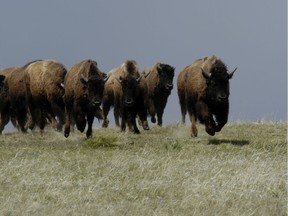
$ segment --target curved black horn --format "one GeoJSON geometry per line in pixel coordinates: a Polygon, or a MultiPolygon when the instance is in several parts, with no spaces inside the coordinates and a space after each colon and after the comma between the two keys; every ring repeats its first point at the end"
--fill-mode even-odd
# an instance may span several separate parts
{"type": "Polygon", "coordinates": [[[205,71],[204,70],[201,66],[202,75],[207,79],[210,79],[211,75],[211,74],[205,71]]]}
{"type": "Polygon", "coordinates": [[[229,79],[231,79],[232,78],[234,73],[237,69],[237,66],[233,71],[229,72],[228,73],[229,79]]]}
{"type": "Polygon", "coordinates": [[[105,73],[106,77],[104,77],[104,83],[108,80],[111,74],[107,75],[105,73]]]}
{"type": "Polygon", "coordinates": [[[82,80],[86,82],[87,83],[89,79],[87,78],[89,77],[85,77],[82,73],[81,76],[82,80]]]}
{"type": "MultiPolygon", "coordinates": [[[[141,76],[136,79],[136,82],[139,83],[143,76],[142,74],[141,76]]],[[[149,73],[150,73],[150,72],[149,71],[149,73]]],[[[148,75],[149,75],[149,74],[148,73],[148,75]]]]}
{"type": "Polygon", "coordinates": [[[150,71],[146,74],[144,74],[144,78],[146,78],[150,75],[151,71],[150,71]]]}

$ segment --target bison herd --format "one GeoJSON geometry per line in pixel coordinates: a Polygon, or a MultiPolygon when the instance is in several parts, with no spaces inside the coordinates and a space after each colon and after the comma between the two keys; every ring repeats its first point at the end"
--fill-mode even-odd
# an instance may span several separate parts
{"type": "MultiPolygon", "coordinates": [[[[127,129],[136,134],[140,133],[136,121],[145,130],[149,130],[149,125],[147,119],[150,115],[152,123],[157,123],[160,127],[163,123],[162,117],[169,96],[173,88],[173,81],[175,68],[167,64],[158,63],[140,72],[136,61],[128,60],[118,67],[105,74],[99,69],[96,61],[86,60],[74,65],[67,71],[64,65],[54,60],[37,60],[20,67],[12,67],[0,70],[0,134],[9,121],[20,131],[25,132],[32,130],[37,126],[42,134],[46,125],[49,124],[58,131],[62,131],[64,126],[64,136],[68,137],[72,127],[76,127],[79,131],[84,132],[87,123],[86,138],[91,137],[93,121],[95,117],[102,120],[102,128],[108,127],[109,121],[107,117],[111,107],[114,107],[115,124],[123,131],[127,129]]],[[[218,57],[210,56],[195,61],[180,71],[177,81],[177,87],[182,116],[182,123],[185,124],[185,117],[188,111],[191,123],[191,137],[197,137],[196,121],[198,120],[205,125],[206,132],[212,136],[221,130],[228,120],[229,102],[229,81],[237,68],[229,73],[226,66],[218,57]]]]}

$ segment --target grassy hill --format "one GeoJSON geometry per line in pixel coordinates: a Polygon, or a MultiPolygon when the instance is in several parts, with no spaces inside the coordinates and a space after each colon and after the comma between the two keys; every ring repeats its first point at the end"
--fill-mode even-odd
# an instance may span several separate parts
{"type": "Polygon", "coordinates": [[[81,134],[75,131],[67,140],[61,133],[47,130],[42,137],[39,132],[25,134],[17,133],[7,133],[0,136],[0,215],[222,215],[287,215],[287,124],[263,123],[242,123],[226,125],[222,132],[213,137],[208,136],[205,132],[203,126],[199,126],[199,137],[195,139],[190,138],[189,126],[168,125],[162,128],[154,127],[149,131],[141,131],[140,136],[129,133],[120,133],[118,129],[95,129],[93,139],[85,140],[85,134],[81,134]]]}

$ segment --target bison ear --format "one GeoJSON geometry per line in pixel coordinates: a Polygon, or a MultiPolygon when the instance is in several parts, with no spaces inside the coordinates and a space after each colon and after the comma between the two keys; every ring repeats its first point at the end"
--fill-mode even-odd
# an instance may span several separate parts
{"type": "Polygon", "coordinates": [[[228,78],[231,79],[232,78],[234,73],[237,69],[237,66],[233,71],[229,72],[228,73],[228,78]]]}
{"type": "Polygon", "coordinates": [[[81,82],[85,85],[87,84],[89,79],[82,74],[81,75],[81,79],[80,77],[81,82]]]}
{"type": "Polygon", "coordinates": [[[209,80],[211,78],[211,74],[206,71],[203,71],[205,70],[201,67],[202,74],[204,77],[204,78],[209,80]]]}

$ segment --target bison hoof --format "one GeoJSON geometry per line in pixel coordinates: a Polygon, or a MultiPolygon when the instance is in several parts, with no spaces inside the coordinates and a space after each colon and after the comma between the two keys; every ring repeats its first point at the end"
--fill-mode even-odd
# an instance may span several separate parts
{"type": "Polygon", "coordinates": [[[151,118],[151,122],[154,123],[156,123],[156,119],[153,115],[151,118]]]}
{"type": "Polygon", "coordinates": [[[140,134],[140,132],[137,128],[137,130],[134,130],[134,134],[140,134]]]}
{"type": "Polygon", "coordinates": [[[104,128],[107,128],[109,124],[109,120],[104,120],[102,124],[103,129],[104,128]]]}
{"type": "Polygon", "coordinates": [[[194,138],[198,137],[197,136],[197,132],[196,134],[192,133],[191,132],[191,137],[194,138]]]}
{"type": "Polygon", "coordinates": [[[206,127],[206,131],[210,136],[214,136],[215,135],[215,131],[213,130],[207,129],[206,127]]]}
{"type": "Polygon", "coordinates": [[[146,121],[145,120],[142,124],[143,129],[145,130],[149,130],[150,129],[148,125],[148,122],[146,121]]]}
{"type": "Polygon", "coordinates": [[[66,138],[69,136],[70,132],[71,131],[66,131],[65,130],[64,135],[66,138]]]}

